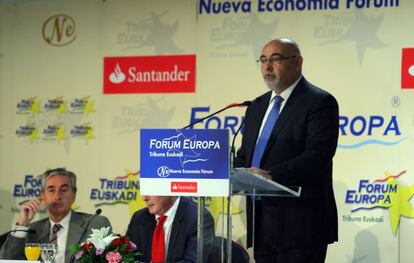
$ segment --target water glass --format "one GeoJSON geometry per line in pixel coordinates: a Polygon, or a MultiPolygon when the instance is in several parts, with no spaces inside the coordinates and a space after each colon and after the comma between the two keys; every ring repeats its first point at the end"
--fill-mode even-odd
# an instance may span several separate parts
{"type": "Polygon", "coordinates": [[[46,244],[41,244],[41,257],[44,263],[52,263],[56,255],[57,249],[57,244],[49,243],[44,243],[46,244]]]}

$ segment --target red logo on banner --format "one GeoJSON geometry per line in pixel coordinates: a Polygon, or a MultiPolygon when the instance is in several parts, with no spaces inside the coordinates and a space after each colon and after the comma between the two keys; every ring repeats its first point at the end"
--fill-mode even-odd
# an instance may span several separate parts
{"type": "Polygon", "coordinates": [[[134,57],[104,57],[104,94],[129,93],[167,93],[190,92],[195,92],[196,59],[196,55],[173,55],[169,56],[156,56],[134,57]]]}
{"type": "Polygon", "coordinates": [[[402,57],[401,78],[401,88],[406,89],[414,89],[414,48],[403,48],[402,51],[402,57]]]}
{"type": "Polygon", "coordinates": [[[197,191],[197,182],[171,182],[171,192],[191,193],[196,193],[197,191]]]}

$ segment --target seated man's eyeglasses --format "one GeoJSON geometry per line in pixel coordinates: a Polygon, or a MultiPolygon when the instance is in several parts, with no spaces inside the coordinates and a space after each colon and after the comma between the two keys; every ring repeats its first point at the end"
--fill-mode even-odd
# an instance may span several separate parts
{"type": "Polygon", "coordinates": [[[285,60],[297,58],[299,56],[285,56],[278,54],[274,54],[267,58],[265,56],[261,56],[256,62],[257,62],[263,65],[269,63],[274,65],[276,64],[280,64],[285,60]]]}

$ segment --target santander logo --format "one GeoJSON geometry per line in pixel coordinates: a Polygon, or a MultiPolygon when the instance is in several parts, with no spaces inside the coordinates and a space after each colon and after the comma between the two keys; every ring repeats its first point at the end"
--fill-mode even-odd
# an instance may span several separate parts
{"type": "Polygon", "coordinates": [[[122,72],[120,67],[119,64],[116,64],[116,65],[113,72],[110,74],[109,79],[112,83],[117,84],[122,83],[126,78],[124,73],[122,72]]]}
{"type": "Polygon", "coordinates": [[[195,55],[174,55],[170,56],[154,56],[132,57],[104,57],[104,94],[127,93],[167,93],[190,92],[195,92],[196,59],[195,55]]]}
{"type": "Polygon", "coordinates": [[[178,192],[185,193],[197,193],[198,189],[197,184],[197,182],[173,182],[175,181],[171,182],[171,192],[173,192],[180,193],[178,192]]]}

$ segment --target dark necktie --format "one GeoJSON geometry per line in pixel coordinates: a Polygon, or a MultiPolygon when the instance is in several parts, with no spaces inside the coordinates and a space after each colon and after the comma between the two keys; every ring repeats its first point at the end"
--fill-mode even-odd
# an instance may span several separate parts
{"type": "Polygon", "coordinates": [[[163,226],[167,216],[162,215],[158,218],[158,222],[156,226],[153,234],[152,245],[152,253],[151,260],[152,258],[152,263],[157,263],[164,262],[165,258],[165,239],[164,228],[163,226]]]}
{"type": "Polygon", "coordinates": [[[57,244],[57,234],[62,227],[60,224],[54,224],[52,228],[52,234],[50,238],[49,243],[56,244],[57,244]]]}
{"type": "Polygon", "coordinates": [[[260,168],[260,164],[269,138],[275,124],[279,116],[280,107],[283,100],[284,99],[280,96],[276,96],[274,99],[274,104],[267,118],[264,126],[255,147],[251,164],[252,167],[255,167],[260,168]]]}

